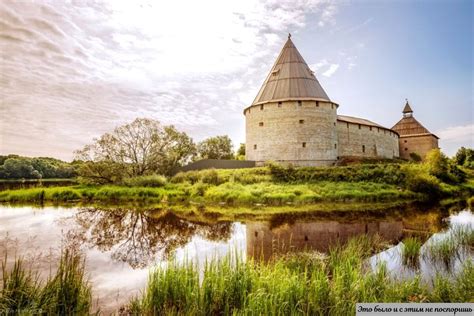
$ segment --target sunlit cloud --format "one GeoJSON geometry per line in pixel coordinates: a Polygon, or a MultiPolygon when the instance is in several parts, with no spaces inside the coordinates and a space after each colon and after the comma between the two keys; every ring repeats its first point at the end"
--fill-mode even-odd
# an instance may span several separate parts
{"type": "Polygon", "coordinates": [[[316,12],[325,23],[335,20],[336,6],[325,1],[219,1],[206,0],[198,2],[178,1],[159,2],[147,1],[123,1],[62,3],[57,1],[32,2],[4,1],[0,4],[0,47],[2,62],[2,75],[0,79],[0,152],[30,155],[47,155],[70,159],[73,152],[97,136],[137,117],[148,117],[159,120],[165,124],[173,124],[197,139],[217,134],[228,134],[235,139],[243,139],[243,122],[242,109],[250,104],[281,47],[289,30],[295,34],[305,26],[308,12],[316,12]]]}

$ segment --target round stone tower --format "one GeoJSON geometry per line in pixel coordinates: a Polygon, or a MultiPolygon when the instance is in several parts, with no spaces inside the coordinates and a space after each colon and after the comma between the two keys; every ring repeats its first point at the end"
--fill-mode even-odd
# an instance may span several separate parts
{"type": "Polygon", "coordinates": [[[289,34],[288,39],[254,101],[244,112],[246,119],[246,159],[256,161],[258,166],[267,161],[272,161],[300,166],[311,166],[332,165],[337,159],[338,154],[337,131],[337,104],[331,101],[306,63],[294,45],[289,34]]]}

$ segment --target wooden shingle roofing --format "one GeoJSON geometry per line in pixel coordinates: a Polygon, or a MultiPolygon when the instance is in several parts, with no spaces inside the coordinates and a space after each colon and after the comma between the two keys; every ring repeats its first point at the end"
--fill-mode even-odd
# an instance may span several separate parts
{"type": "Polygon", "coordinates": [[[337,120],[340,121],[348,123],[364,125],[364,126],[375,127],[389,131],[396,132],[394,133],[398,134],[396,131],[380,125],[376,123],[366,119],[349,116],[339,115],[337,115],[337,120]]]}
{"type": "Polygon", "coordinates": [[[392,131],[393,130],[398,132],[400,136],[404,136],[417,135],[417,136],[430,134],[439,139],[440,138],[433,134],[412,116],[408,116],[410,117],[404,117],[392,127],[392,131]]]}
{"type": "Polygon", "coordinates": [[[307,100],[330,101],[328,96],[319,83],[314,74],[294,45],[289,34],[288,39],[278,57],[269,74],[263,84],[252,105],[262,104],[269,102],[295,100],[307,100]]]}

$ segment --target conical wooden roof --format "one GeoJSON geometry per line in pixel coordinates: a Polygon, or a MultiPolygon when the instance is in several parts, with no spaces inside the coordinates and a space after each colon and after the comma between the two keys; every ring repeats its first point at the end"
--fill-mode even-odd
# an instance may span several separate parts
{"type": "Polygon", "coordinates": [[[323,89],[313,73],[291,40],[290,34],[287,40],[275,63],[252,104],[253,105],[274,101],[299,100],[311,100],[330,101],[329,97],[323,89]]]}

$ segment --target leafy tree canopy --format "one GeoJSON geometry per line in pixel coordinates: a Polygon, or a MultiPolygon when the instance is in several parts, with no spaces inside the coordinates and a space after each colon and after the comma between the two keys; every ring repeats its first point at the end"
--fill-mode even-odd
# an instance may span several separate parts
{"type": "Polygon", "coordinates": [[[22,179],[20,178],[29,179],[52,178],[70,178],[75,177],[76,174],[74,166],[66,162],[54,158],[44,157],[38,157],[34,158],[26,157],[22,157],[18,155],[8,155],[6,156],[0,156],[0,179],[22,179]]]}
{"type": "Polygon", "coordinates": [[[217,136],[208,138],[200,142],[197,146],[198,159],[234,159],[232,140],[226,135],[222,136],[217,136]]]}
{"type": "Polygon", "coordinates": [[[85,162],[79,169],[79,175],[83,178],[95,183],[111,183],[120,182],[123,178],[154,174],[170,174],[174,168],[181,166],[190,161],[195,154],[196,148],[191,138],[183,132],[179,132],[174,126],[164,126],[156,120],[138,118],[131,123],[116,128],[113,132],[104,134],[91,144],[86,146],[81,150],[75,152],[77,159],[85,162]]]}

